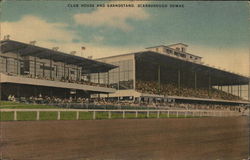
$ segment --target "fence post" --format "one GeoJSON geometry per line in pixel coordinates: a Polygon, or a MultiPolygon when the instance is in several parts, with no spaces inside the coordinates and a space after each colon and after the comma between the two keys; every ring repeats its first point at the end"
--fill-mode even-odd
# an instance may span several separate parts
{"type": "Polygon", "coordinates": [[[176,116],[178,119],[179,116],[178,111],[176,111],[176,116]]]}
{"type": "Polygon", "coordinates": [[[187,111],[185,111],[185,119],[187,116],[187,111]]]}
{"type": "Polygon", "coordinates": [[[149,118],[149,111],[147,111],[147,118],[149,118]]]}
{"type": "Polygon", "coordinates": [[[77,111],[76,114],[76,120],[79,120],[79,111],[77,111]]]}
{"type": "Polygon", "coordinates": [[[40,112],[38,111],[37,110],[36,120],[39,120],[40,116],[40,112]]]}
{"type": "Polygon", "coordinates": [[[160,115],[160,111],[157,111],[157,117],[158,119],[160,115]]]}
{"type": "Polygon", "coordinates": [[[123,119],[125,119],[125,111],[123,109],[123,119]]]}
{"type": "Polygon", "coordinates": [[[93,120],[97,119],[96,118],[96,111],[93,111],[93,120]]]}
{"type": "Polygon", "coordinates": [[[14,111],[14,119],[16,122],[17,118],[17,111],[14,111]]]}
{"type": "Polygon", "coordinates": [[[60,120],[60,111],[58,111],[57,118],[57,120],[60,120]]]}
{"type": "Polygon", "coordinates": [[[108,118],[111,119],[111,111],[109,111],[108,114],[108,118]]]}
{"type": "Polygon", "coordinates": [[[136,111],[135,114],[136,118],[138,118],[138,111],[136,111]]]}
{"type": "Polygon", "coordinates": [[[168,113],[167,112],[168,115],[168,119],[169,117],[169,111],[167,111],[168,113]]]}

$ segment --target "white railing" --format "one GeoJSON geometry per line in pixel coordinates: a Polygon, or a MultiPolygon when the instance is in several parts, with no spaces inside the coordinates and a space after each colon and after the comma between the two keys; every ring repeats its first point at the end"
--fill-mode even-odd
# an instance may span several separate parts
{"type": "Polygon", "coordinates": [[[57,120],[61,120],[61,112],[76,112],[76,116],[75,119],[79,121],[79,113],[82,112],[91,112],[92,114],[92,119],[95,120],[96,118],[96,113],[99,112],[104,112],[108,113],[108,117],[106,118],[111,119],[112,117],[112,113],[118,113],[122,114],[122,118],[125,119],[127,113],[132,113],[134,114],[134,118],[138,118],[138,113],[146,113],[146,118],[150,118],[150,114],[154,113],[155,114],[154,118],[162,118],[161,115],[165,115],[164,118],[177,117],[175,118],[183,117],[181,118],[194,117],[224,117],[235,116],[239,116],[243,115],[242,113],[233,111],[226,111],[206,110],[113,110],[93,109],[0,109],[0,113],[3,112],[14,112],[13,116],[13,120],[17,121],[17,113],[20,112],[36,112],[36,120],[40,120],[40,112],[57,112],[57,120]]]}

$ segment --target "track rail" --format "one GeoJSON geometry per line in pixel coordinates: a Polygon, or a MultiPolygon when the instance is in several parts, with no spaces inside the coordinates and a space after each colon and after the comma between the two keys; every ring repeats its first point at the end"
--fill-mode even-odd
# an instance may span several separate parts
{"type": "Polygon", "coordinates": [[[146,113],[146,117],[150,119],[150,114],[156,114],[155,118],[161,118],[161,114],[165,114],[165,118],[174,117],[178,118],[180,117],[184,118],[189,117],[222,117],[237,116],[241,116],[242,114],[243,113],[232,111],[225,111],[205,110],[120,110],[122,109],[115,110],[95,109],[0,109],[0,112],[14,112],[13,118],[15,122],[16,121],[18,112],[36,112],[36,120],[40,120],[40,112],[57,112],[57,120],[61,120],[61,112],[76,112],[76,120],[79,120],[79,113],[82,112],[91,112],[92,114],[92,120],[96,119],[96,113],[99,112],[104,112],[108,113],[108,119],[112,119],[112,113],[118,113],[122,114],[123,119],[127,118],[126,114],[130,113],[134,114],[134,118],[138,118],[138,113],[146,113]]]}

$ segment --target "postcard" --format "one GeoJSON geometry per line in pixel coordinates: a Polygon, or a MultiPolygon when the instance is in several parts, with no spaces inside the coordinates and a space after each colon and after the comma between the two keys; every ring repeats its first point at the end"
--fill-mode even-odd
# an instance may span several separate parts
{"type": "Polygon", "coordinates": [[[133,160],[198,160],[202,159],[213,160],[245,160],[249,159],[249,132],[250,100],[249,1],[176,1],[154,0],[44,0],[2,0],[0,4],[1,8],[0,83],[0,160],[133,160]]]}

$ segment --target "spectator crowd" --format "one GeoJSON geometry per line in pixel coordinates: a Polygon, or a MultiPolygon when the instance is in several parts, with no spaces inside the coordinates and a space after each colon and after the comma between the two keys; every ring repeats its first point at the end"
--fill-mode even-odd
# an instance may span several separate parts
{"type": "Polygon", "coordinates": [[[136,86],[136,90],[143,93],[155,94],[167,96],[177,96],[188,97],[207,98],[217,99],[230,100],[238,100],[241,98],[239,97],[223,91],[212,88],[210,90],[210,95],[208,95],[208,89],[204,88],[199,88],[193,89],[195,88],[181,87],[179,89],[176,85],[172,84],[161,84],[159,87],[159,84],[155,81],[139,81],[137,80],[136,86]]]}
{"type": "Polygon", "coordinates": [[[40,93],[37,97],[33,96],[26,98],[25,97],[17,98],[16,99],[14,95],[9,95],[8,97],[8,101],[25,103],[34,104],[39,104],[54,105],[64,107],[73,108],[77,108],[74,106],[92,106],[93,110],[95,108],[99,109],[101,105],[103,109],[104,107],[102,106],[108,106],[111,110],[110,106],[113,106],[113,109],[126,109],[130,108],[131,109],[139,109],[137,108],[144,109],[151,109],[176,110],[180,109],[181,110],[224,110],[242,112],[249,111],[249,107],[241,105],[230,105],[212,104],[190,103],[165,102],[163,101],[158,100],[150,101],[144,100],[140,101],[132,100],[123,100],[100,98],[84,98],[80,97],[76,98],[68,97],[70,98],[62,98],[56,97],[42,96],[40,93]]]}
{"type": "MultiPolygon", "coordinates": [[[[28,75],[19,75],[26,78],[31,78],[45,80],[57,81],[70,83],[74,83],[86,85],[97,86],[102,87],[106,87],[111,88],[112,86],[110,85],[98,83],[96,83],[82,79],[83,78],[78,79],[74,79],[71,77],[63,77],[60,79],[56,79],[52,77],[52,78],[44,76],[37,75],[35,76],[31,74],[26,74],[28,75]]],[[[16,76],[10,73],[7,74],[10,76],[16,76]]]]}

